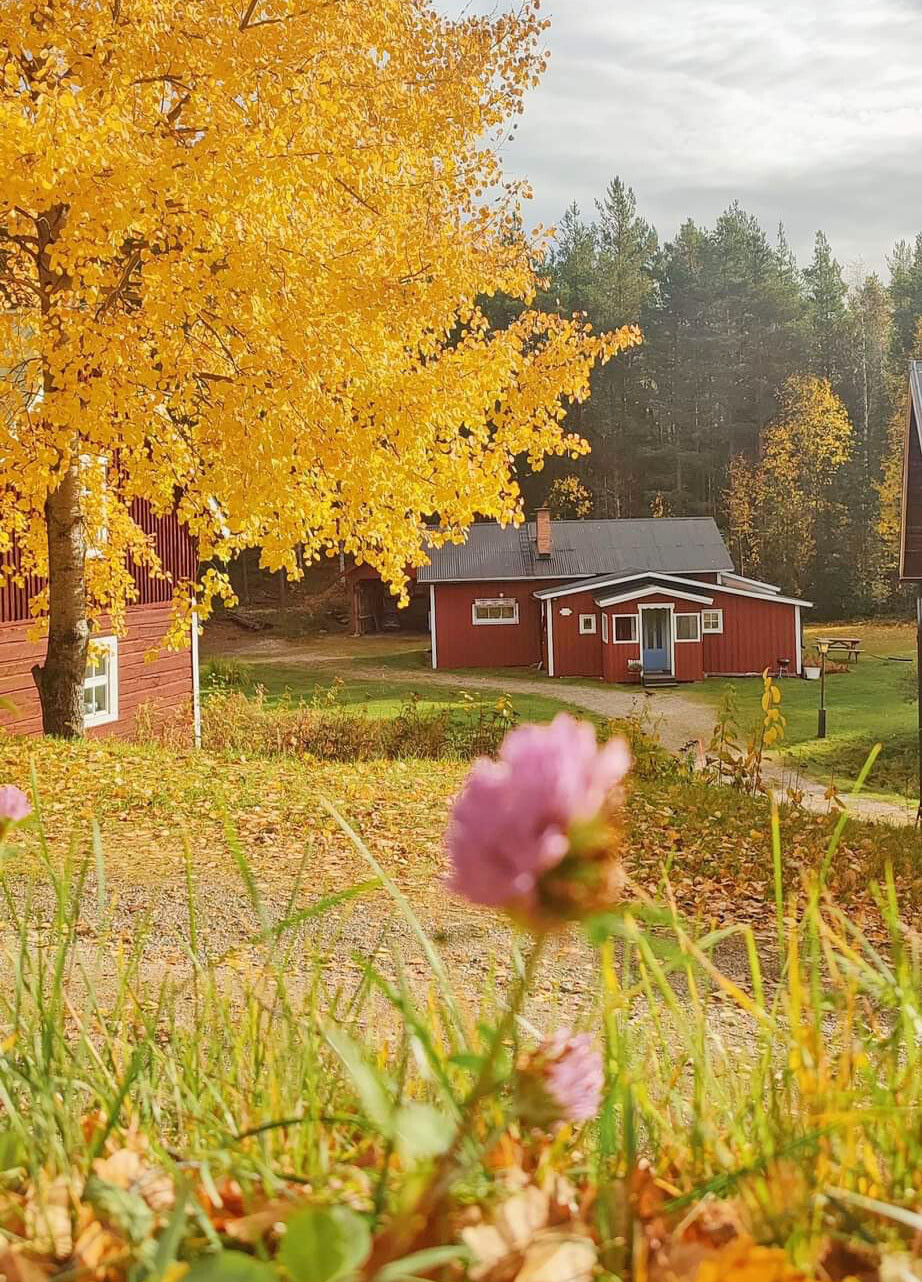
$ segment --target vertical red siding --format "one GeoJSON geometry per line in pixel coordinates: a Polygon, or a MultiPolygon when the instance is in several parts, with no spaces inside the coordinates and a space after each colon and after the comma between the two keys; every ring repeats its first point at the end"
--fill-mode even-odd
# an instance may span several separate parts
{"type": "MultiPolygon", "coordinates": [[[[191,705],[193,682],[191,649],[173,653],[162,652],[153,662],[147,662],[144,657],[162,638],[169,626],[171,609],[167,605],[130,608],[126,614],[126,632],[118,640],[119,721],[89,729],[89,735],[127,735],[133,731],[138,707],[143,704],[152,704],[160,714],[191,705]]],[[[40,704],[31,674],[31,666],[45,657],[45,640],[35,644],[27,639],[27,624],[17,623],[0,626],[0,728],[19,734],[41,734],[40,704]]],[[[107,635],[106,628],[101,626],[98,635],[107,635]]]]}
{"type": "Polygon", "coordinates": [[[639,669],[631,670],[628,666],[630,660],[640,660],[640,634],[638,621],[638,640],[634,642],[616,642],[614,638],[614,618],[619,615],[637,616],[637,601],[620,603],[606,608],[608,619],[608,644],[603,646],[604,677],[606,681],[620,683],[638,683],[642,677],[639,669]]]}
{"type": "Polygon", "coordinates": [[[553,611],[552,629],[554,648],[554,675],[559,677],[574,676],[601,677],[602,667],[601,613],[591,592],[575,593],[546,602],[553,611]],[[596,634],[579,634],[579,619],[582,614],[594,616],[596,623],[596,634]]]}
{"type": "Polygon", "coordinates": [[[743,674],[758,673],[767,668],[776,669],[779,659],[789,659],[789,672],[795,672],[799,641],[796,636],[796,607],[767,598],[742,597],[721,592],[717,589],[712,592],[715,607],[723,610],[723,634],[705,634],[703,641],[704,672],[708,674],[743,674]]]}
{"type": "MultiPolygon", "coordinates": [[[[148,501],[138,499],[132,504],[131,513],[136,523],[152,540],[166,578],[154,578],[145,567],[129,562],[138,592],[136,604],[151,605],[171,602],[174,585],[184,580],[195,580],[198,568],[197,552],[194,541],[174,515],[155,516],[148,501]]],[[[15,574],[21,563],[19,548],[14,545],[12,551],[0,560],[0,624],[30,620],[29,602],[42,587],[43,580],[35,576],[28,576],[23,585],[17,585],[2,571],[11,566],[15,574]]]]}
{"type": "Polygon", "coordinates": [[[523,581],[445,583],[435,584],[437,667],[444,668],[529,666],[541,663],[542,654],[540,603],[534,597],[535,592],[552,584],[536,580],[523,581]],[[472,621],[473,604],[477,598],[512,598],[519,602],[519,622],[515,624],[474,625],[472,621]]]}

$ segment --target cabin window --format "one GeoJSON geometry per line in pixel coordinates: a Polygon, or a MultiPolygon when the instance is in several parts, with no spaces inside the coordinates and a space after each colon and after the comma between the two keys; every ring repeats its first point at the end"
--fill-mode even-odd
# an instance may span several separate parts
{"type": "Polygon", "coordinates": [[[91,639],[84,684],[84,725],[89,728],[118,720],[118,645],[116,636],[91,639]]]}
{"type": "Polygon", "coordinates": [[[518,601],[514,599],[502,598],[494,599],[478,599],[473,602],[472,619],[474,625],[491,625],[518,624],[519,618],[518,601]]]}
{"type": "Polygon", "coordinates": [[[638,620],[637,615],[613,615],[613,638],[616,643],[628,643],[637,641],[638,633],[638,620]]]}
{"type": "Polygon", "coordinates": [[[702,631],[705,633],[722,634],[723,630],[723,609],[711,609],[702,611],[702,631]]]}
{"type": "Polygon", "coordinates": [[[581,635],[596,634],[596,616],[593,614],[581,614],[579,617],[579,632],[581,635]]]}
{"type": "Polygon", "coordinates": [[[609,638],[608,617],[607,613],[603,613],[601,617],[602,618],[601,629],[602,642],[608,644],[609,638]]]}
{"type": "Polygon", "coordinates": [[[701,632],[701,619],[699,614],[675,614],[675,638],[677,642],[696,642],[700,640],[701,632]]]}

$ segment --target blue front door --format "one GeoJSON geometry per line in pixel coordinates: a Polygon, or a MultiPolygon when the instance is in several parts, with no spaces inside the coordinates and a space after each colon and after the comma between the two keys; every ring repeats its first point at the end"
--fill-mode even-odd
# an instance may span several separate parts
{"type": "Polygon", "coordinates": [[[641,611],[643,623],[643,668],[646,673],[667,673],[671,671],[670,658],[670,613],[669,609],[648,608],[641,611]]]}

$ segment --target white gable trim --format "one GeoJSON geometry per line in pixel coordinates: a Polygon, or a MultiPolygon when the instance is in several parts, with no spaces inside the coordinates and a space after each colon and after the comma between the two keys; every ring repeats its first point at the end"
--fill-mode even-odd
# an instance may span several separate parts
{"type": "Polygon", "coordinates": [[[780,586],[757,580],[732,572],[719,572],[717,578],[720,585],[728,578],[734,582],[764,589],[765,591],[773,594],[780,593],[780,586]]]}
{"type": "Polygon", "coordinates": [[[713,597],[693,594],[667,586],[663,587],[651,586],[612,597],[597,600],[598,606],[605,607],[657,594],[707,605],[713,605],[713,597]]]}
{"type": "MultiPolygon", "coordinates": [[[[573,585],[565,589],[549,589],[532,594],[540,599],[549,599],[586,591],[598,592],[610,586],[614,587],[621,583],[647,578],[666,583],[674,583],[687,587],[708,590],[781,604],[811,608],[813,603],[802,599],[785,597],[775,593],[759,592],[741,588],[729,587],[722,583],[713,585],[682,576],[656,571],[636,571],[627,575],[614,576],[609,580],[589,584],[573,585]]],[[[714,571],[688,572],[691,573],[710,573],[714,571]]]]}
{"type": "MultiPolygon", "coordinates": [[[[659,571],[637,570],[628,573],[602,578],[598,576],[588,576],[581,582],[570,581],[567,587],[542,589],[533,594],[537,599],[545,600],[587,591],[594,592],[623,583],[644,578],[653,578],[685,583],[706,589],[716,585],[681,578],[673,574],[659,571]]],[[[718,573],[713,570],[687,571],[687,574],[718,573]]]]}

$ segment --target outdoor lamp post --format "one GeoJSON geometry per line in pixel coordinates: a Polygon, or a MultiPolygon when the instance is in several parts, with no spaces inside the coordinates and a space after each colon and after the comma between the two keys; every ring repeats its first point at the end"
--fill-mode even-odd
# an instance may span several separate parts
{"type": "Polygon", "coordinates": [[[822,641],[817,644],[820,655],[820,704],[818,712],[818,727],[817,738],[826,738],[826,716],[825,693],[826,660],[829,649],[829,641],[822,641]]]}

